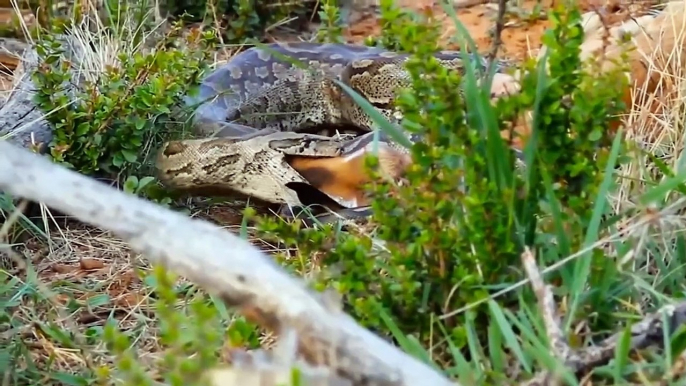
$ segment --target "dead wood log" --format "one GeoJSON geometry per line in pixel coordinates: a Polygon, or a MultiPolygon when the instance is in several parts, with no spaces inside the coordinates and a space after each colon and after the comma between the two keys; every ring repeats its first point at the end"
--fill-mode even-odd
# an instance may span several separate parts
{"type": "Polygon", "coordinates": [[[298,354],[311,364],[327,366],[336,374],[356,385],[456,385],[434,369],[410,357],[359,325],[336,305],[291,276],[254,246],[229,232],[204,220],[192,219],[135,196],[120,191],[73,171],[5,141],[0,141],[0,190],[19,197],[42,203],[92,225],[111,232],[129,243],[131,247],[155,263],[162,264],[222,298],[228,305],[237,307],[246,317],[271,330],[282,331],[286,328],[292,329],[297,335],[298,354]]]}
{"type": "Polygon", "coordinates": [[[30,148],[34,137],[37,141],[46,140],[46,144],[52,137],[52,130],[48,121],[43,118],[43,114],[33,101],[36,89],[35,85],[31,78],[31,74],[37,66],[38,60],[38,53],[32,49],[26,49],[15,73],[14,87],[7,99],[0,109],[0,139],[5,140],[25,148],[30,148]]]}
{"type": "Polygon", "coordinates": [[[296,358],[297,344],[296,334],[291,330],[282,332],[277,346],[269,352],[261,350],[249,352],[238,351],[231,355],[231,367],[224,366],[205,372],[206,381],[213,386],[270,386],[287,385],[290,381],[292,368],[297,368],[303,375],[302,386],[354,386],[351,381],[332,373],[331,369],[321,366],[312,366],[296,358]]]}
{"type": "Polygon", "coordinates": [[[28,44],[24,41],[13,38],[0,38],[0,71],[5,72],[14,72],[19,65],[23,54],[28,47],[28,44]]]}
{"type": "MultiPolygon", "coordinates": [[[[28,47],[24,52],[20,64],[15,72],[15,86],[5,102],[0,108],[0,140],[7,140],[11,143],[29,149],[34,149],[39,152],[43,152],[53,137],[53,127],[45,118],[46,113],[39,108],[34,101],[37,88],[31,77],[39,64],[39,56],[34,47],[28,47]]],[[[78,65],[84,60],[85,50],[82,42],[71,36],[58,37],[64,51],[63,56],[72,63],[73,68],[71,81],[64,84],[64,92],[73,96],[77,88],[82,82],[83,72],[78,70],[78,65]]]]}

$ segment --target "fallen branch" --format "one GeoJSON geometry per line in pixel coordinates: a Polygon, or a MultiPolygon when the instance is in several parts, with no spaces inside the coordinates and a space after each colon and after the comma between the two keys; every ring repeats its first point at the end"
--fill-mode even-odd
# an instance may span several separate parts
{"type": "MultiPolygon", "coordinates": [[[[24,51],[19,68],[15,75],[15,86],[10,95],[0,109],[0,140],[6,140],[19,146],[30,149],[35,149],[40,152],[44,151],[48,143],[53,139],[53,129],[50,123],[45,118],[45,113],[33,101],[37,88],[31,77],[39,64],[39,56],[34,48],[28,48],[24,51]]],[[[57,37],[65,51],[63,55],[73,63],[72,80],[66,83],[64,91],[68,95],[73,95],[81,81],[81,72],[75,67],[83,60],[84,54],[83,43],[71,36],[57,37]]]]}
{"type": "Polygon", "coordinates": [[[0,38],[0,65],[4,71],[14,71],[19,66],[23,54],[28,47],[28,44],[24,41],[13,38],[0,38]]]}
{"type": "Polygon", "coordinates": [[[313,366],[296,359],[297,345],[295,333],[291,330],[281,334],[277,347],[271,351],[258,350],[250,352],[238,351],[231,354],[231,367],[224,366],[210,370],[205,373],[208,383],[214,386],[277,386],[290,384],[292,368],[297,368],[302,374],[301,378],[303,386],[353,386],[352,382],[333,373],[329,368],[320,366],[313,366]]]}
{"type": "MultiPolygon", "coordinates": [[[[547,332],[552,352],[567,368],[578,376],[583,376],[596,367],[607,364],[615,355],[616,347],[624,332],[617,333],[606,339],[597,345],[578,350],[571,349],[566,341],[560,327],[552,292],[549,286],[544,284],[531,251],[527,248],[522,255],[522,261],[538,301],[539,307],[547,332]]],[[[664,343],[664,331],[667,327],[669,334],[686,322],[686,300],[672,305],[664,306],[656,312],[648,315],[641,321],[631,326],[630,350],[640,350],[651,346],[662,347],[664,343]],[[668,326],[663,326],[663,316],[667,313],[668,326]]],[[[553,384],[556,373],[549,371],[543,371],[523,385],[530,386],[539,386],[553,384]]]]}
{"type": "Polygon", "coordinates": [[[219,227],[201,219],[192,219],[135,196],[117,190],[4,141],[0,141],[0,190],[16,196],[39,202],[99,228],[110,231],[154,263],[161,264],[205,288],[209,292],[218,295],[230,306],[235,306],[249,319],[271,330],[282,331],[286,328],[292,329],[297,337],[298,354],[311,364],[328,366],[334,373],[355,384],[384,385],[455,385],[437,371],[405,354],[382,339],[360,326],[335,304],[286,273],[267,256],[248,242],[219,227]]]}

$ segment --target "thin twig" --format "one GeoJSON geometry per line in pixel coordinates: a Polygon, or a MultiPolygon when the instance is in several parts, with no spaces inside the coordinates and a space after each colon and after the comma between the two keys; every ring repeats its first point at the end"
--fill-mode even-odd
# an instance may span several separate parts
{"type": "MultiPolygon", "coordinates": [[[[527,246],[521,256],[522,263],[529,278],[538,302],[540,312],[544,322],[547,336],[554,356],[562,362],[566,364],[569,360],[571,350],[564,338],[557,313],[553,295],[550,287],[544,283],[536,263],[534,255],[527,246]]],[[[547,385],[556,382],[555,374],[548,371],[544,371],[525,384],[530,386],[539,385],[547,385]]]]}
{"type": "Polygon", "coordinates": [[[571,349],[564,338],[557,313],[553,295],[549,285],[546,285],[543,281],[535,261],[535,257],[527,246],[521,257],[524,267],[531,281],[531,285],[534,290],[552,348],[556,357],[564,361],[568,361],[571,349]]]}
{"type": "Polygon", "coordinates": [[[488,56],[489,66],[489,71],[491,66],[493,66],[499,49],[502,43],[502,31],[504,30],[505,18],[507,7],[508,0],[498,0],[498,11],[496,21],[495,28],[491,50],[488,56]]]}

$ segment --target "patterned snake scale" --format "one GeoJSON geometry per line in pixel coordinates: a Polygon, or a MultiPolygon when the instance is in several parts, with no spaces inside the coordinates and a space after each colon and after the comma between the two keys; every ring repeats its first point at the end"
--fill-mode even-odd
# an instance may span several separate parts
{"type": "MultiPolygon", "coordinates": [[[[254,47],[232,57],[227,63],[211,72],[201,83],[197,95],[187,97],[186,104],[197,107],[193,120],[195,132],[202,138],[167,142],[161,147],[156,164],[161,181],[170,188],[191,193],[229,196],[235,193],[269,203],[303,206],[312,203],[304,196],[320,190],[317,201],[326,195],[340,207],[354,208],[368,204],[361,186],[369,180],[364,171],[364,157],[373,147],[373,121],[363,110],[333,79],[338,79],[359,93],[392,122],[399,122],[399,116],[393,105],[396,88],[409,86],[409,76],[403,65],[409,55],[391,52],[381,48],[347,44],[323,44],[300,42],[267,44],[266,49],[254,47]],[[306,65],[309,71],[294,65],[283,57],[293,58],[306,65]],[[341,139],[335,133],[357,134],[351,139],[341,139]]],[[[381,171],[393,179],[399,177],[411,161],[407,151],[380,133],[377,145],[381,171]]],[[[462,54],[458,51],[439,51],[434,56],[447,68],[462,71],[462,54]]],[[[515,82],[511,76],[500,73],[504,66],[497,62],[495,85],[499,80],[508,87],[515,82]]],[[[486,68],[487,63],[469,54],[476,68],[486,68]]]]}

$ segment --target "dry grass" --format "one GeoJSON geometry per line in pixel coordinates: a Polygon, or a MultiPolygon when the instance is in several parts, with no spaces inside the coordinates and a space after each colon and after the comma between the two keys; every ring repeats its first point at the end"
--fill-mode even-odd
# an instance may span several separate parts
{"type": "MultiPolygon", "coordinates": [[[[640,51],[640,55],[647,66],[646,78],[653,79],[659,86],[653,93],[647,90],[647,82],[633,91],[631,109],[623,119],[626,124],[626,141],[635,148],[630,161],[618,169],[619,179],[617,192],[609,198],[615,213],[635,212],[635,216],[627,216],[620,225],[620,230],[642,221],[642,226],[634,226],[632,231],[624,233],[624,240],[635,245],[635,249],[622,262],[628,270],[653,270],[655,266],[653,259],[660,259],[665,262],[676,258],[675,240],[686,226],[683,211],[686,201],[673,189],[657,207],[645,207],[641,202],[641,196],[670,177],[661,172],[656,166],[641,150],[652,154],[674,172],[682,170],[686,123],[684,117],[686,102],[686,66],[682,55],[686,30],[682,29],[672,31],[676,37],[673,49],[666,52],[659,50],[652,51],[648,50],[640,51]]],[[[627,23],[638,37],[645,33],[632,22],[627,23]]],[[[674,22],[682,27],[684,22],[674,22]]]]}

